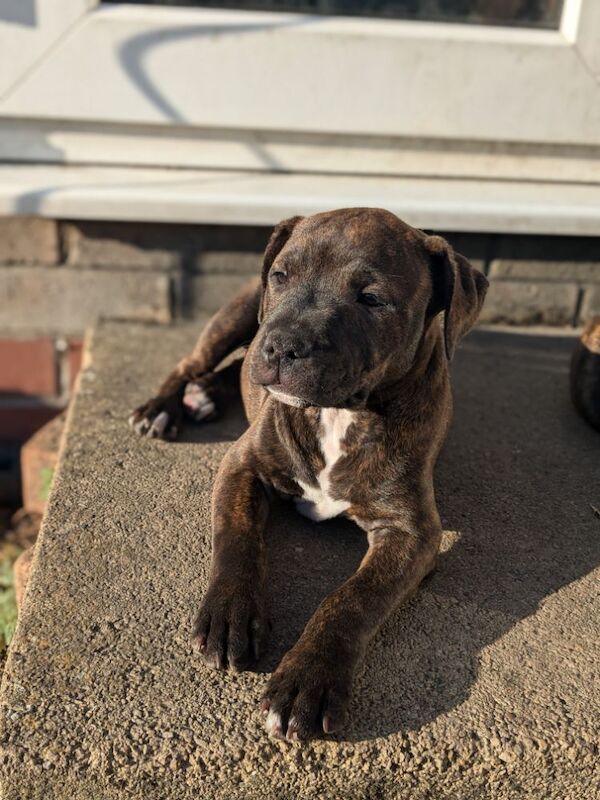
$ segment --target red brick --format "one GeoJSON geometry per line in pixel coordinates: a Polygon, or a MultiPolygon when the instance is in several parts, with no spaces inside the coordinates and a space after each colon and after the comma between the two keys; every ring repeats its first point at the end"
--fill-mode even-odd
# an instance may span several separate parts
{"type": "Polygon", "coordinates": [[[0,441],[7,442],[23,442],[44,425],[60,413],[61,409],[41,404],[33,406],[28,405],[11,404],[5,400],[0,405],[0,441]]]}
{"type": "Polygon", "coordinates": [[[65,415],[61,414],[46,424],[31,437],[21,449],[21,475],[23,502],[24,508],[31,512],[43,513],[46,503],[51,482],[58,459],[58,454],[64,428],[65,415]]]}
{"type": "Polygon", "coordinates": [[[49,338],[25,339],[14,339],[6,338],[0,340],[0,392],[30,395],[47,395],[51,396],[57,393],[57,379],[55,359],[54,342],[49,338]]]}
{"type": "Polygon", "coordinates": [[[83,349],[83,341],[79,339],[72,339],[68,341],[67,354],[68,374],[69,388],[72,390],[81,366],[81,362],[83,349]]]}

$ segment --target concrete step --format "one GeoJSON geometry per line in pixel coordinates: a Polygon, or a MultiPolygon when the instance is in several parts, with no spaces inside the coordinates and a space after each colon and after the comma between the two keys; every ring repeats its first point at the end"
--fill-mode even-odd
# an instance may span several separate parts
{"type": "Polygon", "coordinates": [[[470,336],[454,362],[456,416],[438,471],[438,499],[447,528],[439,569],[408,606],[394,614],[376,637],[356,685],[348,724],[337,738],[301,746],[268,739],[257,707],[267,674],[298,635],[318,601],[356,567],[364,550],[363,538],[349,523],[312,524],[284,505],[275,510],[269,529],[273,631],[269,656],[256,673],[225,675],[207,669],[189,647],[190,624],[206,582],[210,548],[209,509],[211,486],[222,454],[244,425],[238,408],[220,423],[186,429],[182,442],[139,441],[126,427],[127,411],[151,392],[162,375],[193,342],[197,330],[109,324],[96,331],[67,424],[66,441],[34,559],[24,604],[4,675],[0,714],[0,787],[3,800],[108,800],[132,797],[141,800],[370,798],[495,798],[593,798],[600,782],[598,744],[600,636],[600,521],[597,516],[600,438],[573,413],[566,393],[571,338],[483,332],[470,336]]]}

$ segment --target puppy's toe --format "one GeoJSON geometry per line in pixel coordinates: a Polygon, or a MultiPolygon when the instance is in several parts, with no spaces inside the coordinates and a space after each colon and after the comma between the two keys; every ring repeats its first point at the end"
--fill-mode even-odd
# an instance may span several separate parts
{"type": "Polygon", "coordinates": [[[151,399],[134,410],[128,419],[129,425],[136,434],[148,438],[172,439],[176,437],[182,418],[183,411],[179,397],[157,397],[151,399]]]}
{"type": "Polygon", "coordinates": [[[269,734],[276,737],[281,738],[283,737],[283,724],[281,714],[277,711],[273,709],[269,709],[265,722],[266,729],[269,734]]]}
{"type": "Polygon", "coordinates": [[[149,426],[146,436],[150,438],[164,438],[165,432],[169,426],[170,417],[166,411],[161,411],[154,419],[149,426]]]}
{"type": "Polygon", "coordinates": [[[135,433],[141,436],[145,435],[149,428],[151,423],[147,418],[143,417],[140,419],[136,414],[132,414],[129,418],[129,424],[135,433]]]}
{"type": "Polygon", "coordinates": [[[265,693],[261,707],[266,715],[265,726],[268,734],[280,738],[286,738],[289,723],[296,694],[295,687],[275,674],[270,680],[265,693]]]}
{"type": "Polygon", "coordinates": [[[209,590],[203,601],[192,630],[192,642],[202,655],[207,664],[221,670],[228,669],[238,672],[250,668],[258,657],[264,645],[269,626],[265,618],[262,603],[254,594],[254,587],[241,584],[221,588],[218,584],[209,590]]]}
{"type": "Polygon", "coordinates": [[[343,719],[349,698],[350,681],[347,675],[338,675],[334,666],[320,662],[317,658],[307,661],[281,665],[271,677],[264,694],[261,709],[266,718],[265,723],[268,734],[292,741],[305,741],[313,737],[333,732],[338,728],[343,719]]]}
{"type": "Polygon", "coordinates": [[[205,387],[197,383],[189,383],[186,387],[183,400],[184,407],[188,415],[197,422],[211,420],[216,414],[216,406],[214,401],[205,387]]]}
{"type": "Polygon", "coordinates": [[[218,670],[223,670],[227,668],[227,621],[225,617],[217,613],[211,613],[207,610],[202,610],[197,620],[195,627],[194,641],[204,658],[207,665],[218,670]],[[202,626],[201,617],[205,618],[206,622],[202,626]]]}

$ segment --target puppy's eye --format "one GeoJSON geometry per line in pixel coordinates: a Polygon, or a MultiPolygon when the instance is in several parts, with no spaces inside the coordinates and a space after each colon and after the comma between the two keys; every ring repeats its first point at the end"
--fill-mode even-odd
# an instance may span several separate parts
{"type": "Polygon", "coordinates": [[[287,279],[287,273],[280,270],[276,270],[271,272],[271,279],[275,282],[279,284],[284,284],[287,279]]]}
{"type": "Polygon", "coordinates": [[[386,305],[382,300],[375,295],[371,293],[365,292],[360,292],[357,299],[359,303],[372,307],[378,307],[386,305]]]}

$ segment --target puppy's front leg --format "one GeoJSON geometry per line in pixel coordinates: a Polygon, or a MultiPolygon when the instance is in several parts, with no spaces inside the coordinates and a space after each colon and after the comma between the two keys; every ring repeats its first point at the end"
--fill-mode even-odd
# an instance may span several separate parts
{"type": "Polygon", "coordinates": [[[258,328],[258,313],[260,298],[260,283],[258,279],[253,279],[240,289],[237,295],[233,298],[211,318],[202,332],[192,353],[181,361],[162,383],[156,395],[135,409],[128,420],[136,433],[151,438],[175,438],[181,426],[185,410],[196,421],[213,419],[217,411],[215,403],[218,383],[223,379],[223,373],[213,372],[225,357],[241,345],[253,338],[258,328]]]}
{"type": "Polygon", "coordinates": [[[263,485],[253,470],[242,437],[227,453],[219,469],[212,498],[213,534],[213,551],[209,584],[194,626],[193,640],[209,663],[219,669],[231,668],[237,670],[245,669],[260,656],[268,631],[265,607],[266,560],[263,533],[268,513],[268,499],[263,485]]]}
{"type": "Polygon", "coordinates": [[[270,680],[264,696],[262,707],[269,733],[290,739],[306,739],[322,730],[327,734],[340,726],[348,702],[355,670],[373,635],[390,612],[414,592],[423,578],[433,569],[441,532],[436,513],[428,523],[417,530],[400,521],[378,522],[369,527],[369,549],[357,572],[321,603],[296,644],[284,657],[270,680]]]}

